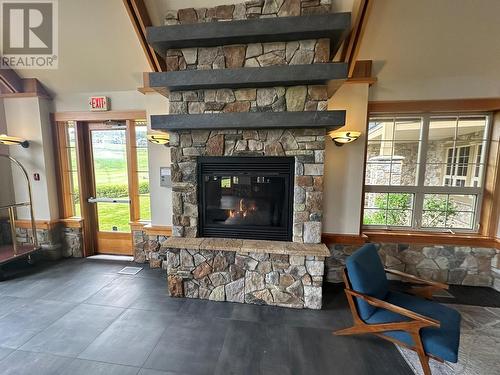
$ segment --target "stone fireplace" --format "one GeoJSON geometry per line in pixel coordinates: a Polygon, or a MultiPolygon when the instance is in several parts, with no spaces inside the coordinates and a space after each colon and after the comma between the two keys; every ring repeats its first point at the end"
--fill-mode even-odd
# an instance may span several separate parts
{"type": "Polygon", "coordinates": [[[266,304],[298,308],[321,308],[324,260],[330,253],[321,240],[324,155],[326,132],[344,125],[345,111],[329,111],[327,101],[332,92],[347,75],[346,64],[331,62],[350,26],[350,14],[330,14],[330,1],[285,0],[276,2],[257,1],[205,9],[186,9],[168,13],[166,26],[150,28],[148,38],[150,45],[166,59],[167,72],[147,74],[146,85],[169,97],[169,113],[151,117],[152,128],[170,132],[172,178],[172,237],[163,243],[170,295],[174,296],[246,303],[266,304]]]}

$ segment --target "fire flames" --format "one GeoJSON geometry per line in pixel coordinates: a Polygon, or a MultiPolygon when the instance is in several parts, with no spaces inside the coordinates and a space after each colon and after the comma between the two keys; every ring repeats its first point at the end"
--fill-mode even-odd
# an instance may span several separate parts
{"type": "Polygon", "coordinates": [[[239,204],[239,209],[237,210],[230,210],[229,215],[230,218],[245,218],[258,209],[253,201],[249,205],[244,199],[240,199],[239,204]]]}

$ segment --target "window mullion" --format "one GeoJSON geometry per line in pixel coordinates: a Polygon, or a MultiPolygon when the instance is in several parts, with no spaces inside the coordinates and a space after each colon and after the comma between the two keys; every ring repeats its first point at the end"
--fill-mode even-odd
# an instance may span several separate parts
{"type": "MultiPolygon", "coordinates": [[[[417,190],[421,190],[425,184],[425,178],[429,131],[429,126],[430,116],[426,114],[422,118],[422,123],[420,137],[420,142],[418,156],[417,183],[417,190]]],[[[412,227],[415,229],[420,229],[422,221],[423,208],[424,194],[423,192],[417,192],[414,196],[414,210],[413,214],[412,227]]]]}

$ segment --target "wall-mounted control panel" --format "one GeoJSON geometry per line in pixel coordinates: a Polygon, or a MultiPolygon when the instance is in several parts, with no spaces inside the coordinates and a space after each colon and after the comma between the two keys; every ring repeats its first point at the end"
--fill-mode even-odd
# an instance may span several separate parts
{"type": "Polygon", "coordinates": [[[171,174],[171,168],[169,167],[160,167],[160,186],[163,187],[172,187],[171,174]]]}

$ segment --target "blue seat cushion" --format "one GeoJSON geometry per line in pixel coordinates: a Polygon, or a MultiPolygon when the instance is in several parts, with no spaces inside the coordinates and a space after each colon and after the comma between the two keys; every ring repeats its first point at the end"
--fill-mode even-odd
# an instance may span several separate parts
{"type": "MultiPolygon", "coordinates": [[[[414,296],[398,292],[389,292],[386,297],[385,301],[439,321],[441,324],[440,328],[431,327],[423,328],[420,331],[422,342],[426,353],[450,362],[456,363],[458,358],[458,352],[460,336],[460,324],[461,316],[457,311],[441,304],[414,296]]],[[[378,308],[365,322],[369,324],[375,324],[395,322],[401,322],[410,320],[409,318],[387,310],[378,308]]],[[[414,342],[409,333],[402,331],[387,331],[382,334],[398,340],[410,346],[414,346],[414,342]]]]}
{"type": "MultiPolygon", "coordinates": [[[[383,300],[389,291],[388,287],[388,283],[383,265],[378,254],[377,247],[373,244],[366,244],[347,258],[346,265],[348,276],[352,289],[358,292],[383,300]]],[[[364,320],[368,319],[374,312],[377,309],[364,301],[356,298],[356,302],[359,315],[364,320]]]]}

